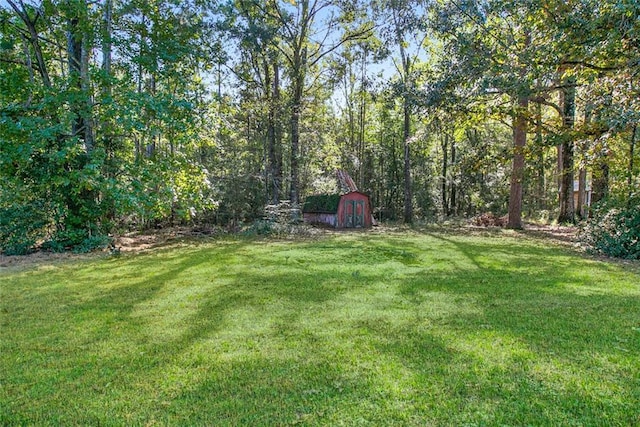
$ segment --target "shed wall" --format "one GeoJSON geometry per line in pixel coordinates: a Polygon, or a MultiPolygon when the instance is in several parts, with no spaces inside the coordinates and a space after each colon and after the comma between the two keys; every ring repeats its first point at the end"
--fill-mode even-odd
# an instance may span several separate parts
{"type": "Polygon", "coordinates": [[[304,213],[303,216],[305,222],[312,224],[322,224],[329,225],[333,227],[337,226],[336,214],[326,213],[304,213]]]}

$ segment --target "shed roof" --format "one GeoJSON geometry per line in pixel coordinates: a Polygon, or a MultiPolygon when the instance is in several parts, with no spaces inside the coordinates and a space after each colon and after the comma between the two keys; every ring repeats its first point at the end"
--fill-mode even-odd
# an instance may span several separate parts
{"type": "Polygon", "coordinates": [[[326,194],[322,195],[316,195],[308,196],[305,201],[303,207],[303,212],[312,213],[337,213],[341,195],[339,194],[326,194]]]}

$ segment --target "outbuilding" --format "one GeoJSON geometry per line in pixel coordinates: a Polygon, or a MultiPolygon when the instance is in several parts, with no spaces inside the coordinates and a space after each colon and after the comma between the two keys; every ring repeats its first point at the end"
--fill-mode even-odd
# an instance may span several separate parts
{"type": "Polygon", "coordinates": [[[305,222],[313,224],[322,224],[337,228],[370,228],[373,224],[372,212],[369,197],[365,194],[358,191],[351,191],[343,194],[316,195],[307,197],[303,206],[303,216],[305,222]]]}

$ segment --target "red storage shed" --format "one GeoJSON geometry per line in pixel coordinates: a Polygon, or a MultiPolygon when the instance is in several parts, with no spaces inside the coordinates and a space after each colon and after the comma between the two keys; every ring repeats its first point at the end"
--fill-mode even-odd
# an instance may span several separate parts
{"type": "Polygon", "coordinates": [[[328,225],[337,228],[368,228],[373,225],[371,205],[367,195],[358,191],[352,191],[341,195],[339,194],[308,196],[303,206],[303,214],[305,222],[328,225]]]}

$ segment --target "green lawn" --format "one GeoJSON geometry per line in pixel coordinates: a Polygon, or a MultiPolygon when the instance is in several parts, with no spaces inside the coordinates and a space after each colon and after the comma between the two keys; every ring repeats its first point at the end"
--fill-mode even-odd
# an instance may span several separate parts
{"type": "Polygon", "coordinates": [[[334,234],[307,241],[266,241],[245,239],[197,242],[140,254],[44,263],[34,267],[4,269],[0,274],[0,425],[411,425],[640,425],[640,274],[637,266],[590,259],[547,242],[507,232],[470,236],[458,233],[431,232],[334,234]]]}

